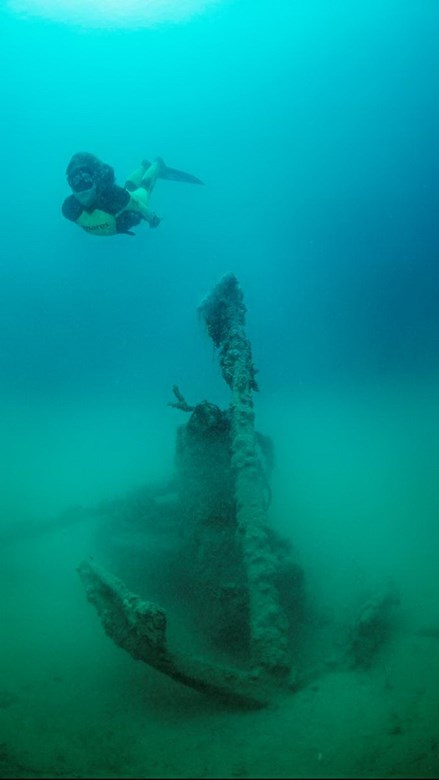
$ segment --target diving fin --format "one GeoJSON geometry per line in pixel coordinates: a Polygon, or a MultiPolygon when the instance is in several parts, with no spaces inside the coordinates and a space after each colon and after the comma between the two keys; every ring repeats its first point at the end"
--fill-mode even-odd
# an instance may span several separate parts
{"type": "MultiPolygon", "coordinates": [[[[155,158],[154,162],[158,162],[160,166],[159,178],[169,180],[201,185],[205,184],[200,179],[188,173],[167,166],[161,158],[155,158]]],[[[147,163],[144,160],[144,165],[147,163]]]]}
{"type": "Polygon", "coordinates": [[[166,166],[165,165],[163,171],[159,174],[160,178],[170,180],[202,185],[203,183],[200,179],[191,174],[166,166]]]}

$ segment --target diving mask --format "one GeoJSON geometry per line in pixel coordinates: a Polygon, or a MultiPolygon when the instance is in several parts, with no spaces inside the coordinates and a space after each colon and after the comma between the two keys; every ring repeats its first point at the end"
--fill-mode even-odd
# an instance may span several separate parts
{"type": "Polygon", "coordinates": [[[89,169],[82,168],[78,168],[71,173],[68,178],[69,185],[75,193],[79,193],[83,191],[91,189],[95,185],[95,180],[93,175],[89,169]]]}
{"type": "Polygon", "coordinates": [[[75,168],[68,177],[68,181],[71,188],[73,190],[74,196],[83,206],[87,207],[93,204],[96,199],[97,193],[97,189],[94,176],[90,169],[85,167],[83,168],[75,168]]]}

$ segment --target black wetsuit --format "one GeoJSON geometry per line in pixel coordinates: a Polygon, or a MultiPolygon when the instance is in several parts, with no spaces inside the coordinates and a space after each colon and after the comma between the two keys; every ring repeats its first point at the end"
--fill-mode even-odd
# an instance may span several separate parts
{"type": "Polygon", "coordinates": [[[142,214],[128,206],[134,206],[131,195],[129,191],[115,184],[111,184],[98,192],[96,201],[90,207],[84,207],[72,194],[65,199],[62,206],[62,212],[64,217],[74,222],[88,232],[97,235],[112,235],[116,233],[127,233],[133,235],[131,228],[139,224],[143,219],[142,214]]]}

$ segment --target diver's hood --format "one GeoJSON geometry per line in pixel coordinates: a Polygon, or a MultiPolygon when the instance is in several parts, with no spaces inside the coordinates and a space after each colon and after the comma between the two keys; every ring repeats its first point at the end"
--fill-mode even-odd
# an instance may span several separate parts
{"type": "Polygon", "coordinates": [[[91,170],[98,170],[101,164],[100,160],[94,155],[86,152],[81,152],[73,155],[70,161],[66,170],[66,175],[69,177],[75,170],[83,168],[87,168],[91,170]]]}
{"type": "Polygon", "coordinates": [[[96,156],[86,152],[76,153],[72,158],[67,168],[66,173],[69,185],[74,192],[81,192],[90,189],[94,186],[98,188],[108,186],[114,182],[114,172],[112,168],[99,160],[96,156]]]}

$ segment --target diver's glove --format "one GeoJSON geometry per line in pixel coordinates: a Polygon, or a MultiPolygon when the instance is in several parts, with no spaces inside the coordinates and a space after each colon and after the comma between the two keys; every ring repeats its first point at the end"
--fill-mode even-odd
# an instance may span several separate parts
{"type": "Polygon", "coordinates": [[[148,222],[151,228],[156,228],[158,227],[160,223],[162,218],[161,218],[157,215],[154,213],[149,217],[148,222]]]}

